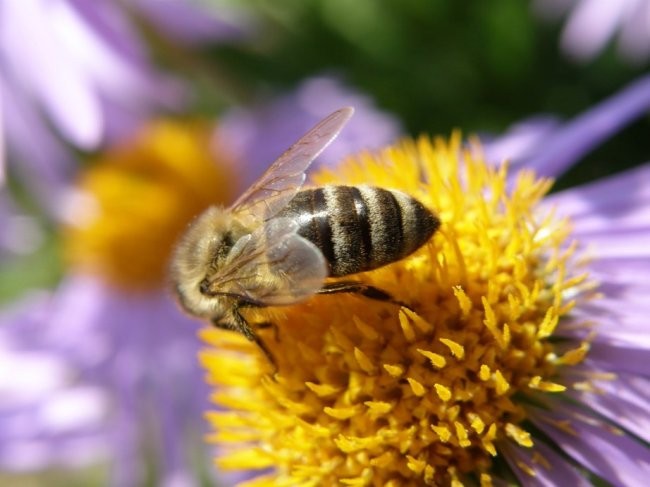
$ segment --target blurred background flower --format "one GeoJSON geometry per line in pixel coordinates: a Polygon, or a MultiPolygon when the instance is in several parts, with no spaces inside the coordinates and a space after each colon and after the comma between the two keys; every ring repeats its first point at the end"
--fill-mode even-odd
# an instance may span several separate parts
{"type": "MultiPolygon", "coordinates": [[[[12,166],[12,170],[49,211],[55,211],[58,193],[74,174],[74,158],[70,148],[86,151],[96,150],[102,144],[130,133],[156,109],[180,109],[189,95],[178,78],[165,73],[151,62],[151,50],[134,24],[133,14],[161,29],[161,34],[180,41],[219,40],[242,34],[242,28],[218,19],[216,10],[201,9],[189,2],[135,0],[125,3],[98,0],[91,5],[75,0],[31,0],[23,2],[3,2],[0,8],[0,126],[12,166]]],[[[5,161],[6,153],[3,149],[0,161],[5,161]]]]}
{"type": "Polygon", "coordinates": [[[194,360],[196,326],[179,311],[165,290],[166,261],[177,236],[192,217],[210,204],[222,204],[232,198],[238,185],[231,166],[210,150],[211,126],[188,122],[158,122],[141,131],[136,138],[107,152],[82,174],[75,190],[68,193],[66,224],[61,233],[64,259],[69,273],[54,293],[40,293],[22,300],[19,310],[6,316],[1,327],[7,351],[4,396],[14,399],[0,409],[6,435],[0,445],[0,464],[9,469],[39,469],[58,464],[110,463],[112,485],[139,485],[148,477],[163,485],[193,485],[201,476],[189,466],[205,464],[205,455],[201,455],[201,416],[207,396],[194,360]],[[53,375],[40,379],[37,374],[43,363],[53,363],[53,375]],[[46,393],[24,394],[30,378],[37,383],[31,389],[44,389],[46,393]],[[26,363],[36,372],[17,382],[26,363]]]}
{"type": "Polygon", "coordinates": [[[646,0],[627,0],[611,1],[589,0],[535,0],[534,7],[541,16],[552,19],[567,16],[566,24],[563,29],[560,40],[561,47],[570,57],[583,62],[590,61],[606,49],[609,44],[615,43],[617,52],[622,58],[631,63],[641,64],[647,61],[650,55],[650,3],[646,0]]]}
{"type": "MultiPolygon", "coordinates": [[[[562,3],[564,15],[578,15],[589,23],[584,42],[606,48],[587,65],[557,54],[560,23],[540,21],[528,2],[496,0],[488,4],[314,0],[273,3],[256,0],[96,0],[27,0],[0,4],[0,327],[0,483],[42,485],[139,485],[212,485],[215,481],[202,441],[206,387],[195,364],[197,323],[180,314],[167,295],[164,261],[175,235],[202,205],[232,198],[313,123],[341,105],[356,105],[356,116],[320,160],[327,165],[349,153],[394,142],[395,136],[444,133],[459,127],[464,133],[507,134],[491,139],[485,151],[495,163],[507,157],[518,167],[532,162],[543,174],[559,175],[558,190],[639,165],[648,160],[646,55],[634,55],[635,65],[623,64],[612,48],[613,31],[639,54],[644,52],[642,18],[643,1],[634,2],[534,2],[536,6],[562,3]],[[636,79],[640,80],[585,120],[572,118],[636,79]]],[[[634,201],[603,200],[614,208],[606,217],[585,212],[581,231],[600,222],[638,230],[647,200],[634,196],[634,201]]],[[[618,284],[604,289],[614,298],[642,288],[618,286],[644,282],[638,268],[609,266],[607,272],[618,284]]],[[[576,208],[599,191],[620,192],[644,172],[632,173],[613,183],[570,195],[566,208],[576,208]]],[[[638,398],[627,387],[616,395],[638,398]]],[[[612,407],[605,398],[592,407],[612,407]]],[[[634,254],[633,262],[645,262],[645,257],[634,254]]],[[[218,481],[231,485],[220,471],[218,481]]]]}

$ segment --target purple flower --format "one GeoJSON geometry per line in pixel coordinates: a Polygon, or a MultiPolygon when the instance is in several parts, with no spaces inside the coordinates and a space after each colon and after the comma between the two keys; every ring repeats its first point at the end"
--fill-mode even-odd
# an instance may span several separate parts
{"type": "MultiPolygon", "coordinates": [[[[146,48],[122,4],[105,0],[89,2],[78,0],[29,0],[16,2],[3,2],[0,6],[0,140],[5,139],[8,162],[15,166],[14,171],[49,211],[55,211],[52,205],[74,172],[74,161],[66,145],[85,151],[97,149],[102,143],[130,133],[156,109],[178,107],[185,97],[178,81],[158,71],[150,62],[146,48]]],[[[165,30],[164,34],[183,40],[205,39],[208,30],[212,31],[212,39],[232,35],[236,27],[199,11],[190,2],[134,0],[132,7],[152,23],[165,30]]],[[[0,152],[0,167],[4,166],[5,150],[0,152]]]]}
{"type": "Polygon", "coordinates": [[[0,464],[6,469],[35,470],[57,463],[70,466],[100,460],[106,456],[113,459],[112,483],[119,486],[138,485],[143,477],[146,463],[143,448],[158,458],[160,478],[171,485],[190,485],[193,477],[191,465],[196,454],[188,445],[199,445],[202,432],[201,416],[206,406],[207,392],[195,359],[198,341],[195,337],[196,326],[162,292],[134,295],[122,293],[94,278],[74,276],[66,280],[55,293],[29,300],[29,312],[4,319],[2,347],[6,376],[0,383],[0,390],[5,388],[0,411],[0,464]]]}
{"type": "Polygon", "coordinates": [[[646,0],[618,0],[614,1],[598,0],[535,0],[534,5],[536,10],[541,16],[553,18],[568,14],[568,19],[561,36],[561,48],[573,58],[580,61],[589,61],[599,54],[616,35],[617,49],[620,55],[629,62],[638,64],[647,60],[650,54],[650,2],[646,0]]]}

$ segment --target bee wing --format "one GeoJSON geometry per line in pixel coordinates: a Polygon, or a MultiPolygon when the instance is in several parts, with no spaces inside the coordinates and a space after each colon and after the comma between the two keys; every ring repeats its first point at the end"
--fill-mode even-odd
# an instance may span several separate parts
{"type": "Polygon", "coordinates": [[[265,305],[276,305],[291,304],[306,298],[318,291],[328,273],[326,261],[320,250],[312,243],[297,234],[298,224],[293,220],[286,218],[271,219],[251,234],[242,237],[231,250],[228,260],[215,276],[211,277],[208,292],[216,294],[224,294],[240,298],[245,301],[265,305]]]}
{"type": "Polygon", "coordinates": [[[355,109],[349,107],[345,107],[331,114],[320,122],[295,143],[277,159],[255,183],[238,198],[231,208],[240,217],[246,216],[251,217],[258,221],[269,219],[285,207],[298,191],[305,181],[305,172],[311,163],[335,138],[352,115],[355,109]]]}

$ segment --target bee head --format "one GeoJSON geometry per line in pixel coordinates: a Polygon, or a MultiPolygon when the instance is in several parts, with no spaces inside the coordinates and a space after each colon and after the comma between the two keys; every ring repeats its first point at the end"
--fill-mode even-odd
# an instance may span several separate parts
{"type": "Polygon", "coordinates": [[[194,220],[177,244],[171,263],[171,277],[181,305],[189,312],[201,316],[212,314],[210,300],[206,294],[206,283],[209,278],[216,273],[223,264],[234,244],[244,231],[241,225],[234,219],[229,211],[218,207],[210,207],[194,220]]]}

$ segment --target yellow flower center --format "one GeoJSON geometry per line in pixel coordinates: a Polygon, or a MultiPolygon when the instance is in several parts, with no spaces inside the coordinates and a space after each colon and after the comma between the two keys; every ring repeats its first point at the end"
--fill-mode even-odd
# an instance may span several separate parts
{"type": "Polygon", "coordinates": [[[259,331],[279,365],[274,377],[263,355],[238,334],[207,328],[202,337],[214,347],[201,355],[215,387],[214,401],[229,410],[208,414],[216,430],[211,440],[224,445],[225,454],[216,461],[224,469],[273,469],[247,485],[459,485],[468,477],[488,486],[500,440],[513,441],[524,448],[532,446],[533,438],[526,428],[525,397],[564,392],[561,369],[580,362],[588,350],[587,344],[560,345],[550,339],[559,320],[576,304],[571,299],[587,286],[585,275],[575,273],[574,247],[567,245],[568,222],[540,212],[538,204],[552,184],[527,172],[520,172],[515,181],[508,181],[507,165],[496,168],[485,163],[476,151],[463,153],[458,135],[448,143],[424,138],[389,148],[379,155],[366,154],[345,162],[337,171],[318,174],[317,183],[367,184],[407,191],[438,214],[443,226],[430,242],[411,257],[357,277],[391,293],[395,298],[410,305],[413,310],[352,295],[316,296],[298,305],[272,310],[263,317],[278,327],[259,331]]]}
{"type": "Polygon", "coordinates": [[[64,229],[65,243],[65,256],[72,265],[97,274],[110,283],[127,290],[148,289],[164,285],[170,253],[176,240],[191,219],[211,204],[222,204],[231,199],[237,186],[227,165],[214,159],[210,146],[210,128],[201,124],[161,121],[146,128],[131,141],[108,152],[82,174],[79,184],[79,197],[72,200],[71,217],[75,224],[64,229]]]}

